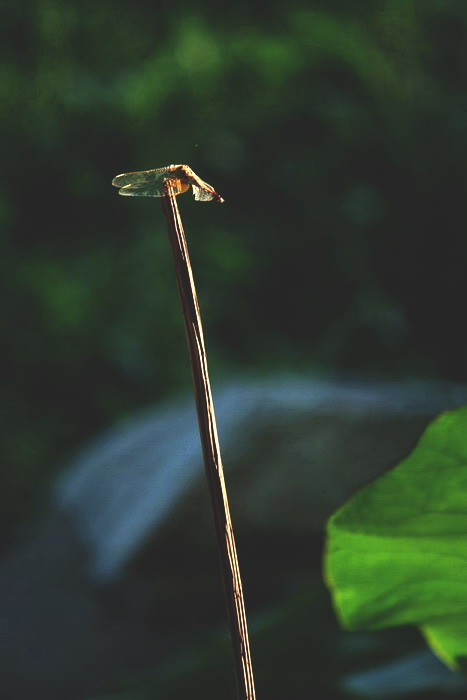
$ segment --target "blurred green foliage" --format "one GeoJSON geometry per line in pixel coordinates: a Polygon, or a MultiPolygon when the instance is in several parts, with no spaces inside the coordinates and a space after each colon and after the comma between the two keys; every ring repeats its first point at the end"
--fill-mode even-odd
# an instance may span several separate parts
{"type": "Polygon", "coordinates": [[[270,372],[279,369],[428,375],[467,379],[464,321],[467,286],[464,188],[467,159],[467,5],[455,0],[273,2],[269,4],[194,2],[174,4],[39,0],[28,3],[4,2],[0,11],[4,33],[1,49],[0,110],[3,150],[0,188],[3,404],[2,518],[6,524],[26,515],[48,477],[80,441],[133,410],[190,384],[177,298],[162,216],[157,201],[119,199],[109,182],[118,173],[186,162],[226,198],[223,206],[196,204],[186,195],[180,200],[200,293],[211,366],[217,382],[233,370],[270,372]]]}

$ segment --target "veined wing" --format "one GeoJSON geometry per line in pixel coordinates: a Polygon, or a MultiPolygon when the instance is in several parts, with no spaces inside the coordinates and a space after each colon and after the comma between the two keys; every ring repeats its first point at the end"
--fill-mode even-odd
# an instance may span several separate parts
{"type": "Polygon", "coordinates": [[[190,185],[189,183],[185,183],[177,178],[170,178],[164,177],[162,180],[153,182],[147,181],[126,185],[120,188],[119,194],[125,196],[161,197],[167,194],[167,186],[170,186],[175,195],[181,194],[189,189],[190,185]]]}
{"type": "Polygon", "coordinates": [[[145,183],[160,183],[161,186],[169,172],[169,168],[165,167],[165,168],[134,172],[120,174],[113,178],[112,183],[113,186],[120,187],[145,183]]]}
{"type": "MultiPolygon", "coordinates": [[[[201,189],[198,185],[192,183],[193,194],[196,201],[211,201],[215,195],[205,189],[201,189]]],[[[218,196],[217,193],[214,194],[218,196]]]]}
{"type": "Polygon", "coordinates": [[[184,178],[191,183],[195,200],[200,201],[209,201],[214,198],[221,202],[225,200],[215,191],[213,187],[200,178],[188,165],[178,165],[176,166],[171,166],[174,170],[175,173],[183,179],[184,178]]]}

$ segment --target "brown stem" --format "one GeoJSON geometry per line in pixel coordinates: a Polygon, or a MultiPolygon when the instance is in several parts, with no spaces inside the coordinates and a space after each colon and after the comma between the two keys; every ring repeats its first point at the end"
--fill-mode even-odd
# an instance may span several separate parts
{"type": "Polygon", "coordinates": [[[198,419],[206,473],[214,516],[215,527],[219,551],[235,666],[238,696],[239,700],[255,700],[255,691],[243,594],[239,567],[225,484],[212,397],[199,306],[186,241],[175,195],[169,187],[167,195],[162,197],[163,210],[167,223],[177,282],[183,313],[191,366],[198,419]]]}

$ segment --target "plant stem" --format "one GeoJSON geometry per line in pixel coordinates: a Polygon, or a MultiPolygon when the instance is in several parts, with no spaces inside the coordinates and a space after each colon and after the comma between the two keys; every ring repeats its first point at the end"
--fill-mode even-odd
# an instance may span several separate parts
{"type": "Polygon", "coordinates": [[[217,539],[233,650],[238,696],[239,700],[255,700],[255,691],[249,644],[247,624],[239,565],[238,561],[225,484],[212,397],[199,307],[187,245],[175,195],[168,185],[166,195],[161,198],[167,224],[179,294],[182,307],[194,387],[194,392],[206,474],[213,511],[216,535],[217,539]]]}

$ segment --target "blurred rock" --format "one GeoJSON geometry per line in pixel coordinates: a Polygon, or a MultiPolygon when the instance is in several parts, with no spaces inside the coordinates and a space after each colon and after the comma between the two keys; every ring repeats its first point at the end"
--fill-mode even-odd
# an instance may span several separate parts
{"type": "MultiPolygon", "coordinates": [[[[297,533],[308,533],[322,528],[328,516],[358,488],[396,464],[410,452],[427,423],[437,412],[467,402],[467,387],[421,383],[336,383],[307,378],[286,377],[264,382],[238,382],[219,391],[215,399],[220,438],[235,524],[240,530],[297,533]]],[[[194,511],[194,517],[187,529],[195,529],[197,539],[211,521],[193,399],[189,399],[163,406],[107,433],[76,458],[61,477],[54,492],[57,507],[68,514],[80,539],[88,552],[90,573],[96,580],[105,581],[119,576],[123,567],[162,524],[181,518],[186,524],[189,511],[194,511]]]]}
{"type": "MultiPolygon", "coordinates": [[[[83,698],[100,691],[123,676],[153,665],[201,634],[205,627],[223,620],[224,607],[193,401],[191,397],[179,402],[171,402],[115,428],[81,452],[63,472],[53,489],[50,509],[37,533],[0,565],[0,683],[4,700],[83,698]]],[[[412,449],[428,421],[441,410],[467,403],[467,386],[420,383],[334,382],[296,376],[259,382],[238,381],[218,392],[215,400],[228,486],[250,612],[270,603],[319,565],[322,530],[327,516],[355,490],[396,464],[412,449]]]]}
{"type": "Polygon", "coordinates": [[[342,687],[354,696],[373,699],[380,698],[385,699],[407,697],[411,696],[422,697],[422,693],[430,693],[430,697],[434,697],[434,692],[452,697],[455,692],[465,693],[467,689],[467,680],[457,673],[450,671],[431,651],[427,650],[406,657],[393,663],[363,672],[356,673],[345,677],[342,681],[342,687]]]}
{"type": "Polygon", "coordinates": [[[2,700],[57,699],[85,698],[89,690],[100,687],[102,681],[118,677],[120,667],[128,672],[154,660],[155,640],[153,635],[149,638],[146,629],[128,615],[119,613],[86,576],[86,562],[83,551],[66,519],[54,511],[29,542],[23,544],[0,565],[0,696],[2,700]]]}

